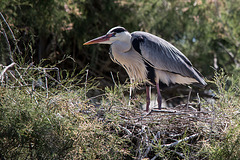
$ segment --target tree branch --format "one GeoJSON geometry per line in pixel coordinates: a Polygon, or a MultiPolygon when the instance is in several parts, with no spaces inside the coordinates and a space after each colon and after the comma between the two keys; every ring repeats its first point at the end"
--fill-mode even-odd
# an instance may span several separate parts
{"type": "Polygon", "coordinates": [[[0,75],[1,83],[3,83],[4,77],[4,73],[10,68],[16,64],[17,63],[12,62],[14,63],[12,63],[4,68],[0,75]]]}
{"type": "Polygon", "coordinates": [[[239,60],[237,60],[236,56],[223,45],[222,43],[218,42],[218,45],[222,47],[224,50],[229,56],[232,61],[233,61],[237,68],[239,68],[240,67],[240,63],[239,60]]]}
{"type": "Polygon", "coordinates": [[[174,143],[161,145],[162,149],[164,147],[169,148],[173,147],[182,142],[187,141],[196,137],[200,135],[197,133],[195,134],[194,134],[190,136],[183,139],[179,140],[175,142],[174,143]]]}

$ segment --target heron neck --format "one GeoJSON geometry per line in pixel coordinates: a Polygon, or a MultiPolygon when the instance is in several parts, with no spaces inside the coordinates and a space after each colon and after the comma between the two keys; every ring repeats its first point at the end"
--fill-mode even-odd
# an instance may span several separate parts
{"type": "Polygon", "coordinates": [[[131,48],[131,38],[130,36],[124,39],[125,40],[120,40],[116,41],[111,45],[113,46],[111,46],[114,51],[123,53],[129,51],[131,48]]]}

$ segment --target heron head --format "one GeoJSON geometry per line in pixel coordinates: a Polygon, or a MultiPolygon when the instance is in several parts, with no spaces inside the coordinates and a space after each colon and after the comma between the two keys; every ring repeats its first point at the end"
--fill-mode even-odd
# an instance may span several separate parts
{"type": "Polygon", "coordinates": [[[130,33],[123,27],[118,26],[116,27],[115,27],[109,30],[106,35],[101,36],[91,40],[83,44],[83,45],[87,45],[99,43],[100,44],[110,44],[114,43],[114,42],[119,40],[123,40],[130,36],[130,33]]]}

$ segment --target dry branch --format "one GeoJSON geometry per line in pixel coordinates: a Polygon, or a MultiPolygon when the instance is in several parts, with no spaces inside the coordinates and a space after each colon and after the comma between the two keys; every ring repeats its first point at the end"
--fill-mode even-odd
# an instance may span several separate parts
{"type": "Polygon", "coordinates": [[[13,32],[10,27],[6,20],[1,12],[0,11],[0,15],[7,26],[12,36],[17,49],[20,54],[21,52],[17,44],[17,41],[13,33],[13,32]]]}
{"type": "MultiPolygon", "coordinates": [[[[9,54],[9,56],[12,63],[13,61],[13,60],[11,48],[8,37],[7,36],[5,29],[2,27],[1,23],[0,23],[2,30],[3,35],[5,38],[7,43],[9,54]]],[[[0,11],[0,13],[1,13],[1,12],[0,11]]]]}
{"type": "Polygon", "coordinates": [[[13,67],[16,63],[12,62],[14,63],[12,63],[4,68],[0,75],[1,83],[3,83],[4,79],[4,74],[9,68],[13,67]]]}
{"type": "Polygon", "coordinates": [[[232,62],[234,62],[234,63],[238,69],[240,67],[240,63],[236,56],[237,55],[235,55],[225,47],[222,43],[218,42],[218,45],[224,49],[224,50],[229,56],[232,62]]]}
{"type": "Polygon", "coordinates": [[[132,132],[128,129],[127,128],[120,125],[118,125],[119,127],[125,131],[128,135],[128,136],[132,135],[132,132]]]}
{"type": "Polygon", "coordinates": [[[197,133],[195,134],[194,134],[190,136],[183,139],[179,140],[175,142],[174,143],[161,145],[162,149],[164,147],[170,148],[175,146],[182,142],[187,141],[194,138],[198,137],[200,135],[197,133]]]}

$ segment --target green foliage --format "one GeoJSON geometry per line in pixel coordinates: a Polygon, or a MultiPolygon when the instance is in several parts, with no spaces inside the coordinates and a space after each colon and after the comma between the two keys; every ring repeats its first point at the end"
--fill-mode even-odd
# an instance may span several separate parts
{"type": "MultiPolygon", "coordinates": [[[[50,88],[28,87],[29,85],[19,87],[9,79],[7,84],[0,87],[0,136],[0,154],[1,158],[10,159],[118,159],[118,157],[123,157],[129,154],[125,148],[124,141],[116,134],[118,129],[114,127],[114,123],[110,121],[107,124],[98,118],[98,108],[96,108],[94,103],[90,104],[89,100],[86,96],[89,91],[96,88],[96,82],[90,78],[86,79],[86,70],[83,70],[77,78],[74,74],[67,73],[67,79],[64,79],[56,85],[50,85],[50,83],[57,83],[54,81],[48,81],[50,88]]],[[[14,76],[20,85],[21,83],[30,84],[42,74],[38,71],[31,72],[30,68],[28,73],[24,70],[19,73],[25,72],[25,76],[14,76]]],[[[115,114],[107,117],[114,117],[115,114]]],[[[39,66],[38,70],[42,70],[39,66]]]]}
{"type": "Polygon", "coordinates": [[[217,159],[222,159],[222,160],[226,159],[235,160],[239,158],[240,151],[239,146],[240,148],[240,134],[239,129],[240,131],[240,126],[238,123],[238,126],[234,126],[234,128],[229,128],[227,132],[222,138],[221,140],[216,141],[212,141],[211,147],[208,148],[210,153],[210,159],[214,160],[217,159]]]}
{"type": "Polygon", "coordinates": [[[138,10],[139,22],[141,25],[141,29],[158,35],[171,42],[175,45],[186,55],[190,58],[196,68],[199,68],[203,75],[213,74],[213,70],[208,69],[210,66],[219,67],[223,67],[227,72],[231,72],[235,67],[239,67],[239,22],[236,18],[240,13],[238,7],[240,0],[224,1],[219,1],[215,2],[211,1],[196,0],[186,1],[180,1],[176,0],[168,1],[150,0],[152,1],[140,1],[138,10]],[[216,58],[217,62],[214,64],[213,58],[216,58]]]}
{"type": "Polygon", "coordinates": [[[60,158],[65,156],[69,149],[71,149],[73,142],[71,135],[71,133],[67,128],[62,127],[67,125],[64,121],[58,118],[57,113],[47,108],[46,104],[43,102],[35,103],[34,99],[23,90],[16,89],[12,90],[1,88],[1,113],[0,117],[1,121],[0,125],[1,127],[1,153],[5,158],[10,159],[25,159],[25,158],[29,159],[33,158],[42,159],[60,158]]]}
{"type": "Polygon", "coordinates": [[[74,105],[69,104],[70,101],[75,101],[79,97],[79,93],[68,93],[68,95],[58,95],[44,99],[37,99],[39,104],[36,104],[33,98],[24,91],[17,89],[13,90],[5,89],[1,89],[2,96],[1,97],[1,118],[0,124],[1,130],[0,134],[1,136],[0,143],[2,156],[8,159],[69,159],[94,159],[98,158],[103,159],[114,159],[114,157],[118,157],[124,154],[124,150],[121,149],[122,141],[117,135],[110,134],[111,128],[111,124],[104,124],[96,119],[87,115],[82,114],[79,110],[79,106],[82,102],[81,101],[74,105]]]}
{"type": "Polygon", "coordinates": [[[209,141],[204,144],[204,150],[210,154],[210,159],[238,159],[240,152],[239,148],[240,148],[239,142],[240,138],[240,117],[239,113],[240,107],[240,100],[239,98],[240,94],[239,90],[240,84],[240,77],[237,73],[231,77],[228,76],[222,71],[216,74],[213,82],[217,87],[217,91],[215,92],[217,99],[212,105],[212,107],[208,106],[212,111],[213,115],[209,135],[209,141]]]}
{"type": "MultiPolygon", "coordinates": [[[[83,48],[82,45],[84,42],[97,35],[100,35],[104,33],[113,26],[120,25],[127,27],[134,26],[134,17],[128,19],[128,14],[132,13],[133,4],[108,0],[94,1],[77,0],[64,1],[60,0],[42,1],[16,0],[12,1],[4,0],[0,6],[0,10],[1,10],[14,31],[18,41],[19,40],[18,44],[25,55],[33,55],[28,45],[29,41],[33,39],[33,45],[32,46],[35,53],[32,58],[27,60],[36,62],[40,62],[42,58],[50,60],[44,64],[50,63],[54,64],[57,60],[62,58],[65,54],[71,54],[73,58],[78,60],[78,64],[82,67],[80,70],[89,63],[94,72],[100,74],[95,70],[100,70],[104,71],[104,67],[102,67],[105,63],[106,59],[109,61],[108,54],[103,54],[95,49],[88,47],[83,48]]],[[[71,69],[74,68],[73,64],[66,61],[65,65],[71,69]]],[[[4,50],[3,54],[8,55],[9,53],[4,46],[4,50]]],[[[102,52],[109,52],[106,48],[102,52]]],[[[6,31],[10,38],[11,37],[7,29],[6,31]]],[[[14,52],[15,56],[19,54],[14,52]]],[[[6,28],[6,25],[1,26],[6,28]]],[[[7,60],[2,60],[2,63],[7,60]]]]}
{"type": "MultiPolygon", "coordinates": [[[[131,32],[137,30],[147,31],[162,37],[177,46],[182,52],[188,56],[195,66],[205,75],[213,75],[214,70],[208,69],[212,66],[218,69],[221,68],[230,73],[235,67],[239,67],[239,11],[238,7],[240,0],[222,1],[217,2],[198,0],[183,1],[173,0],[169,1],[161,0],[141,0],[137,1],[131,0],[123,0],[117,1],[103,0],[97,1],[93,0],[87,1],[83,0],[79,1],[72,0],[68,1],[59,0],[43,1],[15,0],[1,0],[0,9],[17,37],[17,41],[22,53],[26,55],[25,60],[31,62],[40,62],[42,58],[48,59],[45,64],[50,63],[55,64],[58,60],[63,58],[67,54],[71,55],[82,69],[89,63],[92,71],[99,76],[110,77],[109,71],[115,73],[122,68],[113,64],[106,53],[108,52],[108,47],[88,47],[81,45],[88,40],[105,33],[113,26],[121,25],[127,28],[131,32]]],[[[9,52],[6,46],[6,41],[1,41],[0,45],[2,53],[1,63],[8,61],[8,56],[9,52]]],[[[1,19],[1,29],[5,28],[5,31],[9,37],[10,45],[14,48],[10,34],[6,26],[1,19]]],[[[64,65],[71,69],[76,67],[70,62],[65,60],[64,65]]],[[[16,59],[19,54],[13,49],[16,59]]],[[[121,71],[121,77],[126,78],[121,71]]]]}

